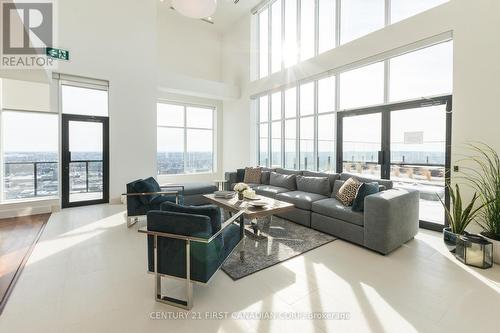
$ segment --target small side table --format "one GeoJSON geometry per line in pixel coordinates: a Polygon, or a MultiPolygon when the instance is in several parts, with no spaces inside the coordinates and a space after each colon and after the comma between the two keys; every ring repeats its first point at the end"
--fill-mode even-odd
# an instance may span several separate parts
{"type": "Polygon", "coordinates": [[[227,180],[214,180],[214,182],[217,186],[219,191],[223,191],[224,190],[224,186],[226,182],[227,184],[227,180]]]}

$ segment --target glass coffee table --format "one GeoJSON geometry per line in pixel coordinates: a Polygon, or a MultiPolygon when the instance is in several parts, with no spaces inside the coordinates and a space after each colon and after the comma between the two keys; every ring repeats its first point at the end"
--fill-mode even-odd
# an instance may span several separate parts
{"type": "Polygon", "coordinates": [[[203,195],[208,201],[230,213],[238,212],[243,210],[244,214],[240,218],[240,225],[244,226],[241,230],[242,234],[240,235],[243,239],[245,233],[251,237],[266,237],[264,232],[257,222],[257,220],[272,216],[272,215],[282,213],[291,210],[294,206],[293,204],[261,196],[258,196],[258,199],[267,203],[264,207],[255,207],[251,205],[252,200],[245,199],[243,200],[238,200],[237,196],[228,199],[215,197],[214,193],[203,195]],[[251,224],[245,225],[245,219],[249,220],[251,224]]]}

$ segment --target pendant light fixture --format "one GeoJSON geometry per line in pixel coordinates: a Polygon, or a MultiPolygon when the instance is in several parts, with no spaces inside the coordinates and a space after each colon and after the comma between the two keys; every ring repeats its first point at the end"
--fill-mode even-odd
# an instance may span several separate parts
{"type": "Polygon", "coordinates": [[[213,15],[216,9],[217,5],[217,0],[172,0],[172,5],[175,9],[177,11],[183,15],[192,18],[205,18],[213,15]]]}

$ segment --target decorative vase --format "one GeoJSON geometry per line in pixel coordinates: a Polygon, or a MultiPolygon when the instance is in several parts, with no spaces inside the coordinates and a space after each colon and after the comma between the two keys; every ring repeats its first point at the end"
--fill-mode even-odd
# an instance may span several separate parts
{"type": "Polygon", "coordinates": [[[446,246],[450,252],[454,253],[456,249],[456,247],[457,239],[458,235],[452,232],[451,229],[452,228],[444,228],[443,231],[443,239],[446,246]]]}
{"type": "Polygon", "coordinates": [[[481,236],[489,241],[493,244],[493,262],[500,265],[500,241],[490,236],[493,236],[485,232],[481,232],[481,236]]]}
{"type": "Polygon", "coordinates": [[[240,200],[240,201],[244,199],[244,197],[243,192],[238,192],[238,200],[240,200]]]}

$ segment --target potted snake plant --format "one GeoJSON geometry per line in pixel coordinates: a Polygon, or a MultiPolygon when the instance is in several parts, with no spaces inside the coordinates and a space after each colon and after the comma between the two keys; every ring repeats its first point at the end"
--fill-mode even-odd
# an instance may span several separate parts
{"type": "Polygon", "coordinates": [[[449,225],[449,227],[443,229],[443,239],[445,244],[450,252],[455,252],[457,239],[459,235],[466,233],[465,229],[477,216],[485,204],[475,208],[474,207],[479,197],[476,192],[469,203],[465,206],[464,205],[460,191],[459,185],[455,183],[455,190],[450,186],[448,186],[450,198],[451,198],[451,209],[447,207],[444,201],[438,196],[444,208],[449,225]]]}
{"type": "Polygon", "coordinates": [[[500,264],[500,159],[498,154],[492,147],[482,143],[468,145],[473,154],[471,157],[465,159],[471,163],[471,166],[463,168],[466,175],[466,178],[480,195],[484,205],[484,208],[481,213],[481,220],[477,222],[483,229],[481,235],[489,241],[493,243],[493,260],[496,264],[500,264]]]}

